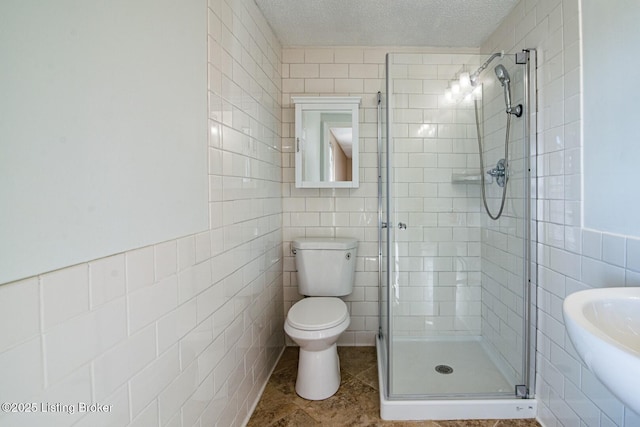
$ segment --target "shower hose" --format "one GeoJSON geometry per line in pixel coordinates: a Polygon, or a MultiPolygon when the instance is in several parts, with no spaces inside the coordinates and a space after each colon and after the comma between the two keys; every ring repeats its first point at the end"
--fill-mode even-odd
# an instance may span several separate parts
{"type": "Polygon", "coordinates": [[[507,113],[507,117],[504,148],[505,147],[504,157],[505,161],[504,165],[505,169],[505,182],[503,188],[500,208],[497,214],[493,215],[489,209],[486,197],[483,155],[482,139],[480,129],[477,100],[474,100],[477,135],[480,163],[481,189],[483,204],[488,215],[492,220],[496,220],[500,218],[503,212],[505,204],[508,179],[508,166],[509,140],[510,128],[511,114],[507,113]]]}

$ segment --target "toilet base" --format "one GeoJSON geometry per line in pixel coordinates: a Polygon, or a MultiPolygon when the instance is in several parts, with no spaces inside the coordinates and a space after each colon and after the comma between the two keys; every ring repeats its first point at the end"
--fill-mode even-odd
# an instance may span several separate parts
{"type": "Polygon", "coordinates": [[[299,357],[298,373],[295,388],[296,393],[300,396],[308,400],[323,400],[328,398],[335,394],[339,388],[341,379],[340,374],[340,367],[336,343],[324,350],[318,351],[310,351],[300,348],[299,357]]]}

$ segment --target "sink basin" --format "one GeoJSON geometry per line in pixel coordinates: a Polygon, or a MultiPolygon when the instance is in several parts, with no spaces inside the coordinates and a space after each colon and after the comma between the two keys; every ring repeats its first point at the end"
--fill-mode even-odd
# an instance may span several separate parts
{"type": "Polygon", "coordinates": [[[577,292],[566,297],[563,306],[565,322],[569,336],[579,354],[587,366],[603,384],[627,406],[635,412],[640,414],[640,393],[638,393],[638,382],[640,378],[640,287],[629,287],[625,288],[599,288],[577,292]]]}

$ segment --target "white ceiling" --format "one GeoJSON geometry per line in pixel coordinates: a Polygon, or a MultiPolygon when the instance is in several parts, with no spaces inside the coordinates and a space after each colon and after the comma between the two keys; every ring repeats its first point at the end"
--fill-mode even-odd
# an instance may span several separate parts
{"type": "Polygon", "coordinates": [[[496,28],[500,22],[520,0],[255,0],[283,46],[418,46],[441,47],[478,47],[496,28]]]}
{"type": "Polygon", "coordinates": [[[346,156],[346,157],[351,158],[352,156],[353,136],[351,127],[331,127],[330,131],[342,149],[346,156]]]}

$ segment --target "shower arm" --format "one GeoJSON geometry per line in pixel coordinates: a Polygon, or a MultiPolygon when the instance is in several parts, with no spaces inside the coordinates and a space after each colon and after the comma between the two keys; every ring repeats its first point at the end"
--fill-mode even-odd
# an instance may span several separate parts
{"type": "Polygon", "coordinates": [[[502,52],[495,53],[490,56],[475,72],[470,75],[470,79],[472,86],[476,86],[477,84],[477,80],[480,75],[488,66],[495,58],[500,57],[500,58],[504,57],[504,51],[500,51],[502,52]]]}

